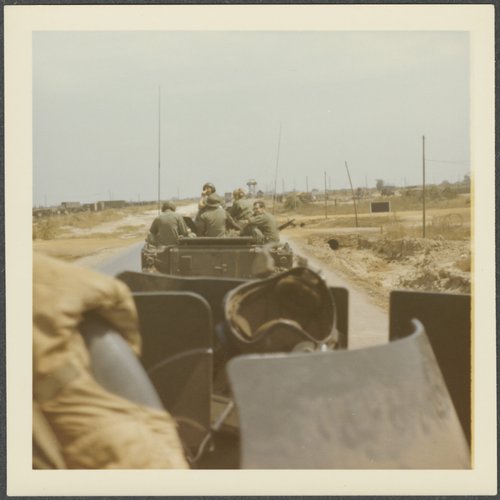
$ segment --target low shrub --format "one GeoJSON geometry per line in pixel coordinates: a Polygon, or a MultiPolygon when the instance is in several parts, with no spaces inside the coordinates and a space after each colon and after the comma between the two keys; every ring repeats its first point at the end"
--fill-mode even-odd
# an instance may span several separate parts
{"type": "Polygon", "coordinates": [[[53,239],[57,236],[59,224],[52,218],[48,218],[37,222],[33,224],[32,233],[32,239],[35,240],[40,239],[45,240],[49,240],[53,239]]]}

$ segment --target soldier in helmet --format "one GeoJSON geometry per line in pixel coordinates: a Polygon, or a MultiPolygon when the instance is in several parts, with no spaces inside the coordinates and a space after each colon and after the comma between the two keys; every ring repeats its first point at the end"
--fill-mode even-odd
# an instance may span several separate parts
{"type": "Polygon", "coordinates": [[[171,202],[168,201],[162,204],[162,212],[152,223],[148,237],[145,241],[157,245],[174,245],[178,244],[180,236],[189,236],[189,231],[182,216],[175,212],[176,206],[171,202]]]}
{"type": "Polygon", "coordinates": [[[225,204],[224,200],[216,192],[216,188],[213,183],[207,182],[203,186],[200,200],[198,206],[200,214],[206,207],[206,201],[209,196],[213,195],[215,200],[216,198],[220,205],[224,208],[225,204]]]}
{"type": "Polygon", "coordinates": [[[213,193],[206,197],[204,209],[199,211],[195,221],[197,228],[197,232],[198,236],[215,237],[224,237],[226,234],[226,229],[228,222],[228,214],[222,206],[220,202],[220,199],[217,194],[213,193]]]}
{"type": "Polygon", "coordinates": [[[242,188],[238,188],[233,191],[233,201],[232,206],[227,210],[235,222],[244,221],[252,215],[252,210],[251,203],[245,199],[245,192],[242,188]]]}
{"type": "Polygon", "coordinates": [[[279,242],[279,230],[275,219],[273,215],[266,211],[266,207],[264,201],[259,200],[253,203],[253,215],[247,218],[247,224],[243,229],[240,236],[251,236],[255,238],[258,243],[264,243],[279,242]]]}

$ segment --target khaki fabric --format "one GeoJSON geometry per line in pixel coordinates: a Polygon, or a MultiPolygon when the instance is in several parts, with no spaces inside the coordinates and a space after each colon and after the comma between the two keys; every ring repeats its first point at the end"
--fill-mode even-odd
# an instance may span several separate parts
{"type": "Polygon", "coordinates": [[[35,255],[33,271],[33,383],[35,411],[40,410],[49,427],[43,425],[40,419],[34,420],[34,466],[61,466],[61,462],[54,458],[58,452],[62,456],[68,468],[187,468],[174,420],[167,413],[140,406],[107,392],[91,377],[88,353],[78,328],[85,314],[90,311],[96,312],[120,332],[136,354],[140,354],[141,340],[138,330],[138,319],[133,299],[127,287],[116,279],[46,257],[35,255]],[[53,436],[57,437],[60,450],[52,448],[53,436]]]}
{"type": "Polygon", "coordinates": [[[66,469],[66,464],[62,454],[62,450],[59,442],[48,422],[36,401],[33,401],[33,469],[66,469]]]}
{"type": "Polygon", "coordinates": [[[88,373],[83,374],[65,386],[54,399],[42,403],[40,407],[60,442],[63,456],[68,468],[96,469],[125,468],[188,468],[173,418],[166,413],[134,404],[110,393],[100,387],[88,373]]]}

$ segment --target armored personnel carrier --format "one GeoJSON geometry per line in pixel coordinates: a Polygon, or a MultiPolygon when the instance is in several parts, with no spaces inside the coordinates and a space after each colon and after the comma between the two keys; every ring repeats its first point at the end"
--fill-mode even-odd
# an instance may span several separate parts
{"type": "MultiPolygon", "coordinates": [[[[164,246],[157,246],[146,242],[141,251],[141,267],[144,272],[157,272],[177,276],[207,276],[246,279],[252,279],[273,272],[280,272],[291,268],[294,264],[294,257],[293,252],[287,243],[259,244],[250,237],[232,236],[228,237],[181,237],[178,245],[164,246]]],[[[192,220],[188,217],[183,217],[187,225],[194,233],[196,229],[192,220]]],[[[281,230],[293,223],[292,219],[278,228],[281,230]]]]}
{"type": "Polygon", "coordinates": [[[258,277],[266,266],[271,265],[275,273],[292,268],[293,262],[293,253],[287,243],[271,245],[263,253],[263,246],[256,244],[251,237],[224,237],[220,238],[204,237],[196,238],[181,238],[178,245],[168,246],[156,246],[145,243],[141,253],[141,264],[144,272],[160,272],[165,274],[181,276],[207,276],[249,279],[258,277]],[[267,262],[267,255],[271,255],[272,263],[267,262]]]}

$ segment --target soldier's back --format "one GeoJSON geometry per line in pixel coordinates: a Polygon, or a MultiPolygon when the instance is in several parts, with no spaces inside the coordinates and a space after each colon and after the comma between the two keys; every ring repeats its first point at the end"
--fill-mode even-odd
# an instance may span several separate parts
{"type": "Polygon", "coordinates": [[[220,206],[216,208],[208,208],[202,213],[200,217],[203,221],[204,229],[202,236],[213,237],[221,237],[225,236],[226,232],[226,222],[227,216],[225,210],[220,206]]]}
{"type": "Polygon", "coordinates": [[[252,208],[250,202],[246,200],[240,199],[235,201],[234,201],[230,214],[236,221],[248,219],[252,214],[252,208]]]}
{"type": "Polygon", "coordinates": [[[178,244],[179,239],[178,228],[178,218],[182,216],[176,213],[171,211],[167,211],[162,213],[158,218],[159,219],[158,236],[158,243],[161,245],[173,245],[178,244]]]}

